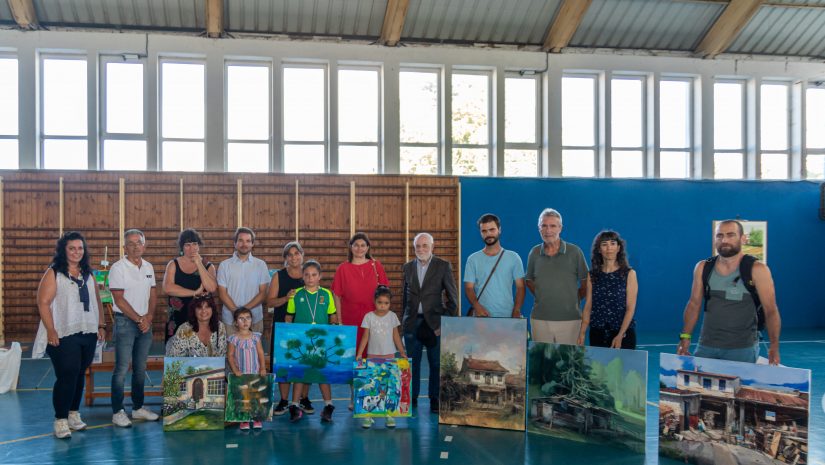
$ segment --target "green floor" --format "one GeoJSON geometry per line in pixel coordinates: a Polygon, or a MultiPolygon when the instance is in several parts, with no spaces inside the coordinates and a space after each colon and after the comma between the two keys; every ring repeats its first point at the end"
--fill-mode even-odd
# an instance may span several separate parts
{"type": "MultiPolygon", "coordinates": [[[[76,432],[70,440],[55,440],[52,435],[51,388],[53,377],[49,360],[23,360],[18,391],[0,395],[0,464],[59,463],[63,464],[136,463],[214,463],[218,460],[229,463],[270,464],[310,464],[361,465],[389,460],[399,464],[597,464],[675,464],[680,462],[658,459],[657,448],[658,353],[676,350],[667,334],[640,334],[640,347],[649,351],[648,371],[647,454],[643,455],[517,432],[439,425],[436,416],[429,413],[427,398],[423,398],[414,418],[399,420],[396,430],[386,430],[380,420],[371,430],[362,430],[347,409],[348,388],[340,385],[333,390],[336,408],[333,424],[321,424],[319,414],[307,415],[297,424],[290,424],[286,417],[276,417],[259,432],[243,433],[234,428],[218,432],[189,432],[163,433],[159,423],[137,423],[127,430],[111,426],[111,407],[104,398],[93,407],[80,407],[89,428],[86,432],[76,432]]],[[[823,409],[823,388],[825,384],[825,330],[785,331],[781,351],[783,365],[813,369],[811,407],[809,464],[825,464],[825,413],[823,409]]],[[[146,406],[160,412],[160,397],[148,397],[146,406]]],[[[159,384],[161,372],[149,372],[151,384],[159,384]]],[[[108,386],[110,376],[100,375],[97,386],[108,386]]],[[[320,402],[320,394],[314,386],[310,396],[320,402]]]]}

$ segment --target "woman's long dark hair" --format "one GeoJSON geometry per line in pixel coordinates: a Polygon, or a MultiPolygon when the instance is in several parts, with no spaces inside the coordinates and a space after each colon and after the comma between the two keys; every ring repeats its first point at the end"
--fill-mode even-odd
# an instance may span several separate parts
{"type": "Polygon", "coordinates": [[[369,260],[373,259],[370,252],[371,248],[371,244],[369,239],[366,233],[362,232],[358,232],[353,235],[349,241],[348,256],[348,262],[352,262],[353,256],[351,248],[355,241],[359,240],[364,240],[368,247],[368,250],[365,257],[369,260]]]}
{"type": "Polygon", "coordinates": [[[209,323],[209,327],[211,332],[215,333],[219,331],[220,320],[220,316],[213,298],[210,293],[209,295],[196,297],[191,300],[188,306],[188,321],[195,332],[198,332],[199,326],[195,310],[205,303],[212,309],[212,314],[209,323]]]}
{"type": "Polygon", "coordinates": [[[591,271],[590,269],[591,278],[594,279],[601,273],[601,269],[604,263],[604,259],[600,250],[600,243],[607,241],[616,241],[619,247],[616,260],[617,265],[622,273],[626,273],[630,268],[627,257],[626,246],[626,241],[620,236],[618,232],[611,230],[603,230],[594,237],[591,252],[591,271]]]}
{"type": "Polygon", "coordinates": [[[79,264],[80,270],[82,274],[84,281],[92,274],[92,269],[90,263],[88,250],[85,238],[80,232],[72,231],[63,234],[56,242],[55,251],[50,267],[56,272],[62,273],[69,278],[68,269],[68,262],[66,248],[68,242],[75,240],[80,240],[83,246],[84,252],[79,264]]]}

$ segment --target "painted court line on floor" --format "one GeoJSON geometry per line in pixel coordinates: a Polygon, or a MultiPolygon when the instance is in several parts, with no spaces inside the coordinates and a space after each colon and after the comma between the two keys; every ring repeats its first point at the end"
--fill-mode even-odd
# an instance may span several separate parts
{"type": "MultiPolygon", "coordinates": [[[[0,446],[15,443],[21,442],[53,436],[53,433],[48,433],[27,437],[0,442],[0,446]]],[[[99,429],[103,428],[112,427],[113,425],[111,422],[106,424],[96,425],[87,427],[86,430],[99,429]]]]}
{"type": "Polygon", "coordinates": [[[452,442],[453,436],[449,436],[449,435],[445,437],[444,441],[450,443],[448,442],[452,442]]]}
{"type": "Polygon", "coordinates": [[[449,455],[449,453],[445,451],[443,451],[442,453],[441,451],[440,458],[443,459],[448,459],[449,455]]]}

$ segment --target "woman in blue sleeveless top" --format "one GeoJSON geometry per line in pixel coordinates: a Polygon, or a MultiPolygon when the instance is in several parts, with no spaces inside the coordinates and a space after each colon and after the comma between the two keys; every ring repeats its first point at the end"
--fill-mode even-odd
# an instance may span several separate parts
{"type": "Polygon", "coordinates": [[[590,346],[630,349],[636,348],[635,322],[634,317],[638,288],[636,273],[628,264],[625,240],[615,231],[606,230],[601,232],[594,238],[591,254],[590,284],[587,290],[587,297],[582,316],[582,322],[578,344],[583,345],[588,325],[590,328],[590,346]]]}

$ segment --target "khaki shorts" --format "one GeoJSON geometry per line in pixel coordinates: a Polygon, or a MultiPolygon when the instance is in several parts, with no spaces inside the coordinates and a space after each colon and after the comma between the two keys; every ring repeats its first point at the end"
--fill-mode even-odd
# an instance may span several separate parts
{"type": "Polygon", "coordinates": [[[576,345],[581,326],[581,320],[555,321],[538,320],[531,318],[532,340],[536,342],[555,343],[576,345]]]}

